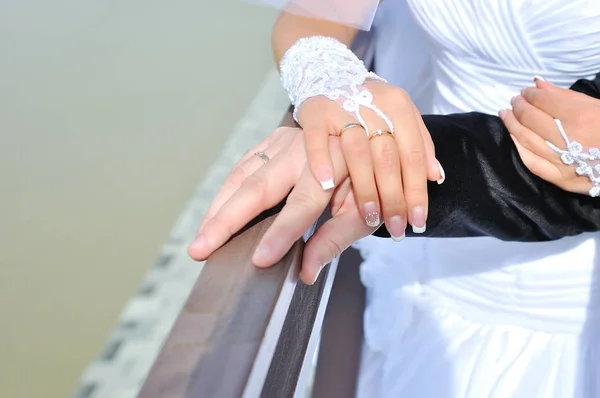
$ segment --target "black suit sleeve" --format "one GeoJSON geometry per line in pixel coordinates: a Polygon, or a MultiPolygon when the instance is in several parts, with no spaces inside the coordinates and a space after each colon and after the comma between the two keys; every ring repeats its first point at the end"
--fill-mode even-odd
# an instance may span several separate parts
{"type": "MultiPolygon", "coordinates": [[[[444,115],[427,115],[423,118],[436,146],[436,155],[446,170],[446,181],[441,185],[429,182],[429,212],[426,233],[417,235],[413,234],[411,228],[407,228],[407,236],[457,237],[489,236],[509,241],[547,241],[591,231],[600,231],[600,199],[564,191],[532,174],[522,162],[508,132],[498,117],[479,113],[444,115]]],[[[600,98],[600,73],[594,81],[580,80],[571,88],[594,97],[600,98]]],[[[389,238],[388,232],[383,225],[374,235],[389,238]]]]}

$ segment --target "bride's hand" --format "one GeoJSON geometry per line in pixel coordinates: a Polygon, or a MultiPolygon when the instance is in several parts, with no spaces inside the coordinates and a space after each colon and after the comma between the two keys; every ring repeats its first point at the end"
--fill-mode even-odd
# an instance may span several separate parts
{"type": "Polygon", "coordinates": [[[234,168],[213,201],[199,228],[196,240],[189,247],[189,254],[196,260],[204,260],[259,214],[279,203],[289,194],[285,205],[259,243],[252,259],[255,265],[265,267],[275,264],[288,252],[291,247],[320,216],[333,196],[331,208],[333,217],[319,228],[306,244],[303,255],[301,277],[307,283],[313,283],[323,265],[328,263],[350,245],[359,239],[372,233],[374,229],[365,224],[353,196],[338,137],[330,137],[328,145],[336,172],[334,177],[337,187],[334,191],[323,191],[307,166],[302,133],[299,129],[279,128],[267,139],[246,154],[234,168]],[[265,163],[260,156],[254,154],[260,150],[270,159],[265,163]]]}
{"type": "MultiPolygon", "coordinates": [[[[578,174],[586,171],[585,164],[574,162],[570,165],[565,164],[562,160],[571,161],[575,152],[559,154],[555,149],[563,151],[567,149],[567,145],[554,119],[559,119],[570,142],[575,142],[581,144],[582,153],[595,155],[597,159],[585,160],[588,166],[587,170],[596,178],[600,177],[600,167],[594,168],[598,163],[600,152],[594,153],[594,148],[600,147],[600,100],[570,90],[562,89],[550,83],[537,79],[536,86],[523,89],[521,94],[512,99],[512,110],[502,110],[500,116],[515,142],[522,160],[531,172],[567,191],[584,194],[594,194],[593,185],[588,176],[578,174]],[[556,149],[551,148],[548,143],[552,144],[556,149]]],[[[596,188],[596,195],[600,193],[600,188],[596,188]]],[[[572,149],[578,150],[575,145],[572,149]]]]}
{"type": "MultiPolygon", "coordinates": [[[[424,232],[428,208],[427,179],[443,182],[443,171],[435,156],[434,145],[417,109],[408,95],[401,89],[380,81],[368,81],[364,85],[373,96],[375,105],[389,117],[395,128],[395,134],[368,137],[361,127],[347,129],[339,138],[343,155],[352,181],[354,193],[361,213],[368,225],[372,226],[384,221],[388,224],[391,219],[402,219],[404,224],[408,221],[416,232],[424,232]]],[[[333,174],[328,143],[331,136],[337,136],[344,127],[357,121],[353,115],[342,109],[341,104],[318,95],[306,101],[299,107],[298,120],[303,129],[308,160],[312,173],[325,189],[333,185],[326,182],[333,174]]],[[[387,130],[386,122],[369,109],[364,109],[362,113],[371,133],[380,129],[387,130]]],[[[405,228],[397,228],[403,234],[405,228]]]]}

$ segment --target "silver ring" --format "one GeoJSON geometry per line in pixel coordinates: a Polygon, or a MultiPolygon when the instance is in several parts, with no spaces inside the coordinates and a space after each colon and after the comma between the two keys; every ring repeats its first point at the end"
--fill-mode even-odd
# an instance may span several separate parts
{"type": "Polygon", "coordinates": [[[342,127],[339,132],[337,136],[341,138],[342,134],[346,131],[350,129],[358,127],[359,128],[363,128],[361,129],[365,130],[364,126],[359,123],[353,122],[354,123],[349,123],[342,127]]]}
{"type": "Polygon", "coordinates": [[[265,151],[258,151],[253,154],[259,157],[260,157],[265,164],[269,162],[270,158],[263,152],[265,151]]]}

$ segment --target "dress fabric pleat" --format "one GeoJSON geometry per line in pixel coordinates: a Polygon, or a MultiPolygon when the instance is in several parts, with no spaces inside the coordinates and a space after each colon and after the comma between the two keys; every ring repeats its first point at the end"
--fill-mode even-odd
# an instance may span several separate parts
{"type": "MultiPolygon", "coordinates": [[[[361,267],[361,278],[367,290],[367,306],[364,317],[365,340],[357,395],[362,398],[384,397],[497,398],[600,398],[600,233],[587,233],[555,241],[534,243],[506,242],[491,238],[410,238],[398,243],[388,239],[368,237],[355,244],[365,260],[361,267]]],[[[444,114],[476,111],[492,114],[510,106],[510,99],[524,87],[532,85],[533,75],[539,75],[563,87],[568,87],[578,79],[591,78],[600,71],[600,0],[387,0],[381,3],[375,22],[377,72],[409,93],[423,114],[444,114]]],[[[446,170],[447,175],[461,170],[446,170]]]]}

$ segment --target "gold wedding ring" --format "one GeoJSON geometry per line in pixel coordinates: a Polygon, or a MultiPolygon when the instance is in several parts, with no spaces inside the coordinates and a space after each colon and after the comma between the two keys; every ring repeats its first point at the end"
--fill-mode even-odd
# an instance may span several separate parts
{"type": "Polygon", "coordinates": [[[265,164],[269,162],[270,158],[262,151],[258,151],[253,154],[259,157],[260,157],[265,164]]]}
{"type": "Polygon", "coordinates": [[[375,138],[382,136],[389,136],[393,137],[394,135],[391,131],[382,129],[379,129],[369,135],[369,141],[370,141],[375,138]]]}
{"type": "Polygon", "coordinates": [[[341,137],[344,132],[353,128],[360,128],[364,130],[364,128],[361,124],[354,122],[353,123],[349,123],[342,127],[338,134],[338,137],[341,137]]]}

